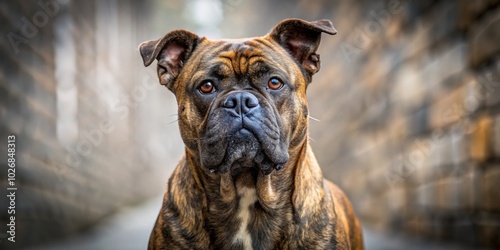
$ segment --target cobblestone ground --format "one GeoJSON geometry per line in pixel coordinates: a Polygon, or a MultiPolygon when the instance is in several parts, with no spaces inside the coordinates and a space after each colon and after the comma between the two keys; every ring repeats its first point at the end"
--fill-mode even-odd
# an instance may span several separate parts
{"type": "MultiPolygon", "coordinates": [[[[127,208],[123,210],[103,221],[94,228],[87,231],[76,237],[48,245],[28,249],[30,250],[65,250],[70,249],[75,250],[106,249],[146,249],[150,231],[160,207],[162,197],[159,196],[135,207],[127,208]]],[[[459,245],[428,242],[413,240],[397,235],[385,234],[368,228],[364,228],[365,245],[367,250],[395,250],[406,249],[414,250],[425,249],[435,250],[450,249],[457,250],[474,249],[464,247],[459,245]]]]}

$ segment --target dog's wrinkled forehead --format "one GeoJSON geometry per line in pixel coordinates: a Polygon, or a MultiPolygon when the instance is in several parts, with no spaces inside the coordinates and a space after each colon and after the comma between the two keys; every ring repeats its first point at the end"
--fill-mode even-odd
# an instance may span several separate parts
{"type": "MultiPolygon", "coordinates": [[[[237,41],[215,41],[209,42],[206,38],[202,38],[191,32],[184,30],[175,30],[168,33],[160,39],[143,42],[139,48],[145,66],[149,66],[156,58],[158,62],[158,76],[161,84],[166,86],[175,93],[175,83],[184,66],[196,60],[206,59],[206,57],[198,58],[202,55],[218,56],[221,60],[228,59],[227,65],[236,73],[241,75],[252,69],[253,62],[263,57],[261,53],[267,53],[268,65],[280,65],[281,61],[275,58],[283,58],[283,52],[303,71],[306,82],[311,82],[312,75],[320,70],[320,59],[316,51],[319,45],[322,33],[333,35],[337,33],[332,24],[329,20],[320,20],[311,22],[298,19],[286,19],[279,23],[266,35],[260,38],[250,39],[243,42],[237,41]],[[273,54],[282,54],[273,58],[273,54]],[[223,52],[227,53],[225,57],[223,52]]],[[[206,64],[210,64],[207,60],[203,60],[206,64]]],[[[284,68],[289,66],[285,63],[284,68]]],[[[201,65],[207,67],[212,65],[201,65]]]]}
{"type": "MultiPolygon", "coordinates": [[[[195,67],[195,73],[192,78],[196,83],[196,79],[209,75],[219,78],[223,78],[234,77],[238,79],[244,79],[248,77],[258,77],[271,72],[279,72],[284,75],[294,76],[291,73],[293,67],[298,67],[291,57],[286,55],[286,51],[277,47],[269,47],[263,46],[263,42],[261,38],[255,38],[242,41],[238,40],[238,42],[221,40],[222,41],[205,41],[201,43],[190,60],[188,61],[189,67],[195,67]]],[[[296,79],[289,79],[293,82],[296,79]]]]}
{"type": "Polygon", "coordinates": [[[237,75],[246,75],[261,70],[266,62],[265,53],[249,41],[238,43],[234,43],[222,41],[219,46],[221,51],[212,56],[209,56],[208,60],[214,64],[214,68],[218,70],[220,74],[226,75],[233,73],[237,75]]]}

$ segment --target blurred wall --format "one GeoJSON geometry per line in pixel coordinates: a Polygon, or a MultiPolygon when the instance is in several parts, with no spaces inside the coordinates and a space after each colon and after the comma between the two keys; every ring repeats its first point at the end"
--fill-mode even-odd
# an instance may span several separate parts
{"type": "Polygon", "coordinates": [[[500,7],[497,1],[358,1],[357,4],[342,2],[334,7],[338,10],[332,18],[340,33],[333,38],[323,36],[322,53],[322,68],[309,90],[311,114],[321,122],[311,121],[311,141],[326,176],[335,181],[346,191],[365,224],[379,228],[406,232],[423,238],[464,242],[471,245],[500,246],[500,93],[500,7]]]}
{"type": "MultiPolygon", "coordinates": [[[[330,18],[340,34],[333,36],[323,35],[319,51],[322,59],[322,68],[309,88],[310,115],[320,121],[310,120],[311,144],[327,178],[333,180],[346,191],[364,225],[383,230],[400,231],[426,239],[451,240],[484,246],[499,246],[500,182],[500,58],[500,6],[497,0],[461,1],[442,0],[406,1],[402,0],[362,1],[296,0],[288,1],[238,0],[98,1],[42,0],[42,5],[34,1],[0,1],[1,58],[0,87],[0,137],[15,134],[17,143],[17,235],[20,247],[60,238],[90,226],[125,205],[137,203],[162,191],[169,174],[183,150],[176,124],[176,105],[173,95],[157,84],[155,67],[144,68],[137,50],[139,42],[158,38],[171,29],[185,28],[210,38],[262,36],[283,18],[296,17],[310,20],[330,18]]],[[[0,224],[6,224],[6,156],[1,154],[0,224]]],[[[0,246],[6,242],[5,235],[0,230],[0,246]]],[[[6,152],[6,143],[0,143],[0,151],[6,152]]]]}
{"type": "Polygon", "coordinates": [[[174,96],[158,84],[155,68],[145,69],[137,49],[139,42],[161,36],[152,29],[144,29],[156,18],[154,13],[169,14],[174,20],[179,14],[167,6],[135,1],[93,1],[46,0],[42,1],[1,1],[0,6],[1,38],[0,129],[0,152],[7,152],[7,136],[12,134],[16,136],[16,231],[16,244],[7,245],[8,204],[7,193],[7,153],[1,155],[0,198],[0,248],[37,244],[71,235],[94,224],[105,216],[115,212],[125,205],[137,203],[153,195],[159,195],[164,189],[168,176],[183,150],[175,123],[177,110],[174,96]]]}

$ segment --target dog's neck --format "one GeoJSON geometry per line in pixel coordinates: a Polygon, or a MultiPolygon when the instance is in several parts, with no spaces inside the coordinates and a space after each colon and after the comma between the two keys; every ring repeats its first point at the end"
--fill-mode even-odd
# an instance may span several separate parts
{"type": "Polygon", "coordinates": [[[270,246],[277,243],[270,240],[275,241],[281,238],[283,233],[295,225],[306,225],[315,215],[315,208],[323,206],[324,199],[323,182],[321,171],[307,142],[294,150],[290,150],[290,160],[281,171],[273,171],[270,175],[265,175],[261,172],[251,170],[243,171],[237,175],[228,174],[210,174],[202,169],[200,165],[196,163],[196,157],[186,150],[186,154],[176,170],[183,173],[174,174],[174,176],[184,178],[170,183],[182,183],[183,187],[174,187],[169,184],[169,189],[176,188],[181,188],[186,190],[183,197],[173,197],[178,206],[184,209],[179,213],[193,217],[186,220],[202,222],[204,226],[199,228],[200,234],[211,235],[214,231],[217,238],[210,238],[217,245],[226,245],[234,240],[246,246],[249,236],[261,232],[271,232],[276,235],[260,243],[270,246]],[[200,207],[190,207],[189,204],[200,204],[200,207]],[[255,221],[273,222],[261,224],[255,221]],[[320,192],[313,194],[307,192],[320,192]],[[193,200],[197,202],[187,203],[193,200]],[[185,200],[187,204],[182,204],[185,200]]]}
{"type": "Polygon", "coordinates": [[[306,141],[294,149],[290,149],[290,159],[284,166],[282,170],[275,170],[269,174],[265,174],[260,170],[258,166],[252,167],[241,167],[233,169],[226,173],[211,173],[202,167],[198,157],[194,152],[187,149],[185,154],[187,166],[200,190],[210,190],[211,194],[215,190],[219,190],[218,197],[207,197],[207,199],[215,198],[223,200],[227,202],[238,198],[238,190],[243,189],[255,189],[259,198],[259,202],[266,204],[277,198],[276,195],[283,193],[290,193],[287,191],[293,191],[294,178],[298,169],[302,167],[300,164],[307,154],[311,154],[307,141],[306,141]]]}
{"type": "MultiPolygon", "coordinates": [[[[223,174],[210,174],[202,168],[197,157],[192,151],[186,150],[186,163],[184,167],[189,171],[189,176],[192,176],[193,187],[200,192],[204,193],[205,198],[208,203],[217,201],[223,202],[227,205],[231,204],[236,206],[242,189],[255,189],[258,201],[264,210],[271,211],[284,204],[289,202],[293,202],[297,205],[304,201],[296,199],[308,199],[307,194],[296,196],[292,193],[296,190],[312,190],[312,186],[316,185],[319,191],[323,189],[323,177],[321,171],[307,140],[306,138],[301,145],[289,150],[290,156],[289,162],[285,164],[284,168],[279,171],[274,171],[268,175],[264,174],[256,168],[246,168],[236,173],[230,172],[223,174]],[[303,179],[309,180],[309,183],[303,183],[303,179]],[[310,180],[316,180],[312,184],[310,180]],[[304,162],[306,158],[308,162],[304,162]]],[[[323,194],[319,195],[314,194],[314,197],[320,199],[323,194]]],[[[318,201],[307,201],[311,204],[318,201]]]]}

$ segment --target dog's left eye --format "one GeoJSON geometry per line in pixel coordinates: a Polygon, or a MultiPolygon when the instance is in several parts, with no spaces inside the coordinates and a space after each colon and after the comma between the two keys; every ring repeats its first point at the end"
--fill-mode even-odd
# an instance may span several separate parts
{"type": "Polygon", "coordinates": [[[283,85],[282,81],[277,78],[271,78],[268,82],[268,88],[273,90],[277,90],[283,87],[284,83],[283,85]]]}
{"type": "Polygon", "coordinates": [[[199,88],[199,89],[202,93],[207,94],[212,93],[215,89],[214,84],[210,81],[205,81],[199,88]]]}

